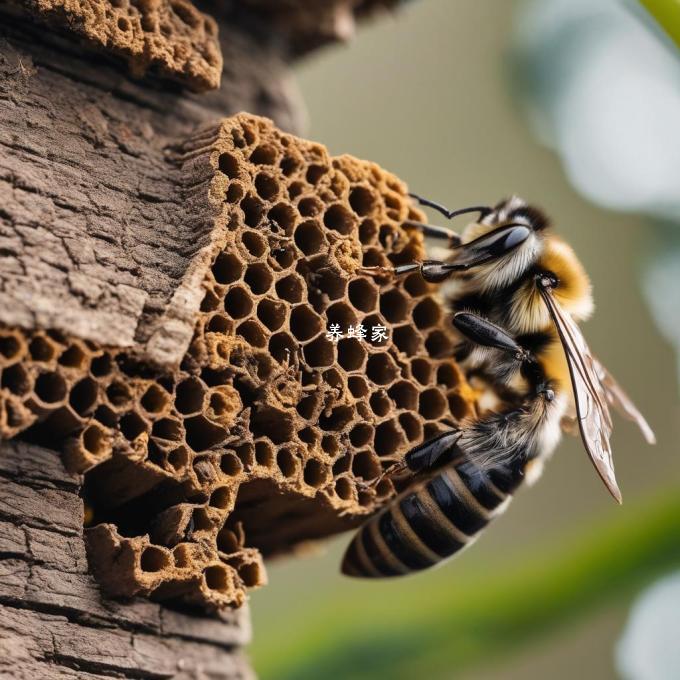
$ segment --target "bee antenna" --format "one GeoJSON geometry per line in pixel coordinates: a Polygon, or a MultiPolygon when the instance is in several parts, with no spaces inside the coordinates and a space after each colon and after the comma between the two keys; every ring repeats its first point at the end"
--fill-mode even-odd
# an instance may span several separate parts
{"type": "Polygon", "coordinates": [[[443,205],[422,197],[416,194],[410,192],[407,194],[421,205],[435,209],[448,219],[452,219],[457,216],[475,212],[479,213],[480,219],[482,219],[494,211],[490,206],[472,206],[456,210],[450,210],[443,205]]]}

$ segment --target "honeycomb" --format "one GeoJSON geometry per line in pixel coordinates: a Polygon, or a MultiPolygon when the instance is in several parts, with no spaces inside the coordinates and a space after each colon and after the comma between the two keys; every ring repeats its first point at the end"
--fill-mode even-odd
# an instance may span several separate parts
{"type": "Polygon", "coordinates": [[[134,76],[140,77],[151,67],[166,77],[180,81],[197,92],[219,87],[222,69],[222,56],[217,36],[217,24],[213,18],[198,11],[189,0],[10,0],[14,8],[28,12],[35,18],[74,32],[86,41],[126,59],[134,76]]]}
{"type": "Polygon", "coordinates": [[[86,536],[91,567],[109,593],[120,596],[142,595],[214,609],[241,605],[248,589],[265,583],[262,557],[286,552],[303,543],[358,525],[396,492],[391,481],[380,474],[417,444],[472,413],[473,396],[451,354],[456,339],[434,289],[417,272],[399,280],[363,274],[361,267],[404,263],[425,255],[421,234],[403,229],[403,220],[423,218],[409,203],[404,184],[375,164],[345,156],[331,158],[323,146],[280,132],[266,119],[239,113],[175,149],[185,162],[203,166],[211,199],[219,207],[218,232],[193,339],[179,368],[165,373],[136,360],[133,352],[103,347],[51,331],[0,331],[0,436],[23,436],[63,450],[68,467],[85,473],[84,494],[93,515],[86,536]],[[362,325],[369,331],[364,339],[348,330],[362,325]],[[387,340],[372,334],[373,327],[386,328],[387,340]],[[345,337],[332,333],[335,324],[345,337]]]}

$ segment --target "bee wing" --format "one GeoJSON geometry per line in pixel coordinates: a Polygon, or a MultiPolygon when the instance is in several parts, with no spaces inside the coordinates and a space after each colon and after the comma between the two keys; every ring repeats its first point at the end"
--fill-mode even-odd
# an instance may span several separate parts
{"type": "Polygon", "coordinates": [[[637,424],[648,444],[656,444],[656,438],[654,433],[644,417],[639,411],[632,401],[605,367],[593,356],[593,363],[597,374],[606,396],[608,402],[612,406],[625,418],[637,424]]]}
{"type": "Polygon", "coordinates": [[[562,308],[548,289],[541,288],[541,293],[559,334],[568,364],[573,390],[578,425],[585,448],[597,472],[613,497],[620,503],[621,495],[615,477],[611,447],[609,441],[612,429],[612,422],[607,403],[607,397],[596,367],[599,363],[593,357],[585,340],[578,327],[562,308]]]}

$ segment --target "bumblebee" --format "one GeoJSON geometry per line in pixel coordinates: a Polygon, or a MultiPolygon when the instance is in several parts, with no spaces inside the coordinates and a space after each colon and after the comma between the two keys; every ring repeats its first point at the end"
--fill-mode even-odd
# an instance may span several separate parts
{"type": "Polygon", "coordinates": [[[559,442],[562,430],[579,431],[590,460],[612,496],[621,503],[609,441],[612,429],[609,405],[637,424],[650,445],[655,437],[643,416],[602,364],[592,355],[577,324],[593,314],[591,283],[571,247],[556,235],[543,211],[514,196],[491,207],[478,206],[454,211],[412,194],[420,204],[436,209],[449,219],[465,213],[479,212],[478,219],[466,227],[461,235],[442,227],[412,222],[405,225],[446,243],[449,255],[444,259],[409,263],[390,268],[378,267],[366,268],[376,275],[402,276],[417,271],[429,282],[444,282],[443,292],[453,312],[452,320],[462,339],[456,355],[470,381],[493,398],[493,406],[478,417],[417,446],[385,474],[408,482],[406,488],[356,533],[344,557],[342,571],[350,576],[385,577],[405,574],[431,567],[471,544],[490,521],[503,512],[520,483],[534,481],[559,442]]]}

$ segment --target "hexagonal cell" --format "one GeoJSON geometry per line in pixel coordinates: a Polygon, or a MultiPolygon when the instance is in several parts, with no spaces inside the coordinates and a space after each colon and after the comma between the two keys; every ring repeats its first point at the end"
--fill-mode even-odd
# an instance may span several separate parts
{"type": "Polygon", "coordinates": [[[370,396],[369,404],[374,414],[379,417],[387,415],[390,411],[392,407],[392,403],[384,389],[379,389],[370,396]]]}
{"type": "MultiPolygon", "coordinates": [[[[161,439],[168,441],[180,443],[184,439],[185,433],[182,421],[174,417],[165,417],[154,422],[151,432],[152,436],[161,439]]],[[[190,421],[184,421],[185,424],[190,421]]]]}
{"type": "Polygon", "coordinates": [[[230,571],[223,565],[215,565],[205,569],[203,576],[205,585],[209,590],[224,593],[229,592],[233,587],[230,571]]]}
{"type": "MultiPolygon", "coordinates": [[[[246,270],[246,274],[243,279],[255,295],[263,295],[271,288],[274,278],[269,267],[264,263],[257,262],[254,264],[249,264],[246,270]]],[[[225,308],[226,310],[227,301],[225,297],[225,308]]],[[[233,291],[228,291],[227,296],[233,291]]]]}
{"type": "Polygon", "coordinates": [[[451,362],[447,363],[443,363],[437,367],[436,378],[436,383],[440,385],[444,385],[445,387],[450,388],[457,386],[462,380],[462,376],[459,370],[454,363],[451,362]]]}
{"type": "Polygon", "coordinates": [[[279,230],[288,235],[292,235],[297,219],[295,210],[289,204],[281,202],[274,206],[268,213],[268,218],[270,221],[270,225],[274,231],[279,230]]]}
{"type": "Polygon", "coordinates": [[[236,255],[226,252],[219,252],[212,265],[211,270],[216,282],[220,284],[228,284],[238,280],[241,276],[243,271],[243,264],[236,255]]]}
{"type": "Polygon", "coordinates": [[[239,285],[230,289],[225,297],[224,306],[226,313],[234,319],[240,319],[246,317],[251,313],[253,304],[250,293],[244,288],[239,285]]]}
{"type": "Polygon", "coordinates": [[[2,334],[0,337],[0,359],[3,359],[2,363],[7,363],[11,361],[19,359],[23,352],[25,346],[21,340],[16,336],[12,334],[2,334]]]}
{"type": "Polygon", "coordinates": [[[319,419],[319,427],[325,431],[342,431],[353,419],[355,414],[354,407],[347,405],[340,405],[332,409],[330,414],[322,413],[319,419]]]}
{"type": "Polygon", "coordinates": [[[239,177],[240,173],[240,161],[236,156],[227,152],[223,152],[218,159],[218,169],[230,179],[235,179],[239,177]]]}
{"type": "Polygon", "coordinates": [[[323,208],[323,204],[316,196],[306,196],[308,197],[301,198],[298,203],[298,211],[302,217],[316,217],[321,214],[323,208]]]}
{"type": "Polygon", "coordinates": [[[441,313],[440,307],[433,298],[427,297],[419,302],[413,309],[412,316],[414,322],[419,329],[429,328],[436,325],[440,319],[441,313]]]}
{"type": "Polygon", "coordinates": [[[200,308],[201,312],[211,312],[217,310],[220,306],[222,301],[211,288],[205,291],[205,292],[200,308]]]}
{"type": "Polygon", "coordinates": [[[267,249],[267,243],[264,237],[257,232],[246,230],[241,233],[241,240],[244,247],[249,254],[257,258],[263,256],[267,249]]]}
{"type": "Polygon", "coordinates": [[[323,324],[321,319],[309,305],[300,305],[292,309],[290,320],[290,329],[293,334],[298,340],[303,341],[309,340],[319,334],[323,329],[323,324]]]}
{"type": "Polygon", "coordinates": [[[399,373],[399,369],[390,355],[385,352],[379,352],[370,355],[367,363],[366,374],[369,379],[378,385],[385,385],[390,383],[398,377],[399,373]]]}
{"type": "Polygon", "coordinates": [[[265,213],[266,206],[260,199],[250,194],[249,194],[241,200],[240,206],[244,214],[244,222],[248,227],[255,228],[259,225],[265,213]]]}
{"type": "Polygon", "coordinates": [[[359,185],[352,188],[349,195],[349,202],[352,209],[358,216],[363,217],[370,214],[376,209],[378,202],[377,198],[372,190],[368,187],[359,185]]]}
{"type": "Polygon", "coordinates": [[[148,432],[149,427],[145,420],[137,413],[133,411],[131,411],[122,416],[119,422],[121,432],[128,441],[133,441],[142,434],[148,432]]]}
{"type": "Polygon", "coordinates": [[[311,367],[324,367],[331,366],[335,361],[335,345],[324,336],[320,336],[303,347],[303,355],[306,363],[311,367]]]}
{"type": "Polygon", "coordinates": [[[257,321],[251,319],[240,324],[236,329],[236,334],[242,337],[251,347],[258,348],[266,348],[269,335],[263,326],[257,321]]]}
{"type": "Polygon", "coordinates": [[[158,383],[151,383],[143,395],[140,402],[144,410],[149,414],[154,415],[163,412],[168,406],[170,400],[170,396],[158,383]]]}
{"type": "Polygon", "coordinates": [[[226,203],[234,204],[239,203],[243,198],[245,194],[245,190],[243,186],[238,182],[232,182],[227,188],[225,196],[226,203]]]}
{"type": "Polygon", "coordinates": [[[408,275],[404,280],[404,290],[414,298],[421,297],[429,292],[430,289],[428,284],[419,272],[408,275]]]}
{"type": "Polygon", "coordinates": [[[275,289],[278,297],[281,299],[291,303],[297,303],[303,300],[304,285],[304,281],[298,274],[292,273],[278,280],[275,285],[275,289]]]}
{"type": "Polygon", "coordinates": [[[304,255],[312,255],[318,253],[325,241],[322,227],[314,220],[308,220],[298,225],[294,234],[295,243],[304,255]]]}
{"type": "Polygon", "coordinates": [[[206,325],[206,332],[219,333],[224,335],[228,335],[232,332],[233,326],[233,322],[223,314],[219,313],[211,315],[206,325]]]}
{"type": "Polygon", "coordinates": [[[339,341],[338,346],[338,361],[341,367],[348,371],[358,370],[362,367],[367,355],[367,352],[362,342],[355,338],[346,338],[339,341]]]}
{"type": "Polygon", "coordinates": [[[297,353],[298,347],[297,343],[291,335],[285,332],[279,332],[271,337],[269,344],[269,349],[272,356],[281,364],[288,364],[297,353]]]}
{"type": "Polygon", "coordinates": [[[453,354],[453,345],[450,339],[443,331],[437,329],[430,332],[427,337],[425,343],[426,350],[431,357],[438,358],[451,357],[453,354]]]}
{"type": "Polygon", "coordinates": [[[388,391],[389,396],[393,399],[397,408],[413,411],[417,410],[419,392],[417,387],[411,381],[403,380],[393,384],[388,391]]]}
{"type": "Polygon", "coordinates": [[[391,419],[378,425],[375,430],[374,445],[375,452],[380,456],[392,456],[406,443],[404,435],[396,420],[391,419]]]}
{"type": "Polygon", "coordinates": [[[385,267],[390,266],[386,256],[381,248],[370,247],[365,249],[362,259],[362,265],[365,267],[375,267],[380,266],[385,267]]]}
{"type": "Polygon", "coordinates": [[[329,168],[325,166],[312,164],[308,168],[306,172],[305,177],[308,183],[314,186],[318,183],[321,179],[329,170],[329,168]]]}
{"type": "Polygon", "coordinates": [[[324,214],[324,225],[328,228],[344,235],[350,234],[355,228],[357,223],[356,218],[343,204],[338,203],[329,207],[324,214]]]}
{"type": "Polygon", "coordinates": [[[250,156],[250,161],[257,165],[276,165],[278,158],[278,151],[273,145],[261,144],[254,149],[250,156]]]}
{"type": "Polygon", "coordinates": [[[288,449],[284,448],[279,451],[276,458],[276,464],[282,474],[286,478],[291,478],[297,476],[299,465],[298,461],[294,454],[288,449]]]}
{"type": "Polygon", "coordinates": [[[358,310],[367,313],[375,310],[378,298],[378,291],[376,286],[370,279],[361,277],[350,281],[348,287],[348,292],[349,300],[353,307],[358,310]]]}
{"type": "Polygon", "coordinates": [[[85,377],[76,383],[71,390],[69,397],[69,403],[76,413],[82,416],[90,414],[96,407],[99,395],[99,387],[97,382],[89,377],[85,377]]]}
{"type": "Polygon", "coordinates": [[[57,353],[57,347],[48,337],[40,335],[36,335],[30,342],[28,347],[30,356],[34,361],[39,362],[47,363],[53,360],[57,353]]]}
{"type": "Polygon", "coordinates": [[[71,368],[85,372],[88,370],[89,362],[89,356],[85,349],[77,343],[73,343],[66,348],[58,358],[58,363],[67,368],[71,368]]]}
{"type": "Polygon", "coordinates": [[[270,467],[274,465],[276,457],[275,449],[270,440],[262,439],[255,442],[255,457],[257,464],[266,467],[270,467]]]}
{"type": "Polygon", "coordinates": [[[218,425],[210,421],[202,415],[187,418],[184,422],[186,442],[193,451],[200,452],[208,450],[223,442],[227,437],[228,434],[224,427],[218,425]]]}
{"type": "Polygon", "coordinates": [[[389,323],[397,323],[404,320],[407,315],[409,303],[405,296],[397,289],[394,288],[380,295],[380,312],[389,323]]]}
{"type": "Polygon", "coordinates": [[[354,447],[359,448],[366,446],[372,440],[374,431],[373,426],[368,423],[357,423],[350,432],[350,442],[354,447]]]}
{"type": "Polygon", "coordinates": [[[374,479],[380,475],[383,470],[377,455],[370,451],[362,451],[355,454],[352,464],[352,472],[355,477],[368,481],[374,479]]]}
{"type": "Polygon", "coordinates": [[[329,473],[327,466],[315,459],[308,459],[305,463],[303,469],[303,479],[306,484],[314,488],[320,488],[328,481],[329,473]]]}
{"type": "Polygon", "coordinates": [[[360,399],[365,398],[369,393],[370,389],[366,379],[362,376],[348,376],[348,386],[350,391],[355,398],[360,399]]]}
{"type": "Polygon", "coordinates": [[[92,358],[90,368],[91,374],[95,377],[102,377],[110,374],[113,369],[113,362],[111,356],[107,353],[103,353],[92,358]]]}
{"type": "Polygon", "coordinates": [[[34,393],[43,403],[48,404],[59,403],[65,400],[67,396],[68,390],[66,382],[63,376],[56,372],[42,372],[37,376],[34,386],[34,393]]]}
{"type": "Polygon", "coordinates": [[[343,334],[346,333],[349,326],[355,326],[357,323],[357,316],[354,310],[344,301],[333,303],[326,311],[326,313],[328,324],[338,324],[343,334]]]}
{"type": "Polygon", "coordinates": [[[458,421],[470,415],[471,409],[470,403],[461,395],[457,393],[450,393],[447,398],[448,400],[449,408],[451,412],[458,421]]]}
{"type": "Polygon", "coordinates": [[[432,377],[433,369],[432,365],[429,360],[422,358],[416,358],[411,361],[411,372],[414,378],[422,385],[426,385],[430,383],[432,377]]]}
{"type": "Polygon", "coordinates": [[[174,406],[179,413],[187,415],[201,412],[203,409],[206,387],[198,377],[190,377],[180,382],[177,386],[174,406]]]}
{"type": "Polygon", "coordinates": [[[421,347],[422,341],[422,337],[411,324],[406,324],[393,329],[392,337],[393,341],[397,348],[408,356],[412,356],[418,353],[421,347]]]}
{"type": "Polygon", "coordinates": [[[442,417],[447,407],[447,401],[445,396],[438,388],[433,388],[424,391],[420,394],[418,411],[425,419],[432,420],[437,419],[442,417]]]}
{"type": "Polygon", "coordinates": [[[258,303],[257,310],[257,318],[271,331],[276,331],[283,325],[286,320],[287,312],[287,308],[285,304],[279,301],[268,298],[264,298],[258,303]]]}
{"type": "Polygon", "coordinates": [[[23,365],[18,363],[7,368],[3,369],[0,381],[0,387],[5,388],[14,395],[21,396],[28,394],[33,390],[33,385],[27,370],[23,365]]]}
{"type": "Polygon", "coordinates": [[[335,481],[334,488],[335,492],[340,499],[345,501],[349,501],[353,499],[356,492],[355,486],[351,480],[346,477],[340,477],[335,481]]]}
{"type": "Polygon", "coordinates": [[[413,414],[408,412],[399,415],[398,420],[409,442],[416,442],[421,441],[423,433],[423,426],[419,418],[413,414]]]}
{"type": "Polygon", "coordinates": [[[255,178],[255,188],[258,196],[264,200],[269,201],[278,196],[280,190],[278,181],[275,177],[267,173],[259,173],[255,178]]]}

